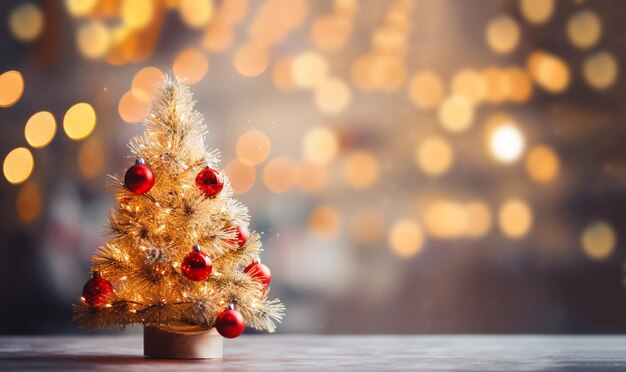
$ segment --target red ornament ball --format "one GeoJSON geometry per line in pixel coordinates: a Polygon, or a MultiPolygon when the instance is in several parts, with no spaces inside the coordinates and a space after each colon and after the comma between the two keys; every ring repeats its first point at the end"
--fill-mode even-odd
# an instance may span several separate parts
{"type": "Polygon", "coordinates": [[[149,191],[153,186],[155,182],[155,177],[153,172],[150,167],[145,164],[140,158],[136,163],[127,170],[124,180],[124,185],[128,190],[137,195],[143,194],[149,191]]]}
{"type": "Polygon", "coordinates": [[[102,277],[98,272],[94,272],[93,277],[84,285],[83,290],[83,298],[86,303],[91,306],[100,307],[106,304],[107,299],[107,295],[113,292],[113,287],[110,282],[102,277]]]}
{"type": "Polygon", "coordinates": [[[248,240],[250,234],[248,230],[244,227],[239,225],[236,228],[237,235],[237,239],[236,242],[239,248],[243,247],[246,243],[248,240]]]}
{"type": "Polygon", "coordinates": [[[239,336],[243,333],[245,327],[245,323],[242,315],[237,311],[233,309],[227,309],[220,313],[216,319],[215,323],[215,327],[219,333],[221,335],[226,338],[235,338],[239,336]]]}
{"type": "Polygon", "coordinates": [[[271,278],[271,272],[269,268],[265,265],[259,262],[253,262],[244,269],[244,272],[254,279],[259,281],[265,286],[269,285],[271,278]]]}
{"type": "Polygon", "coordinates": [[[183,273],[188,279],[196,281],[202,281],[206,279],[211,275],[212,269],[212,262],[208,255],[200,250],[200,246],[196,245],[193,251],[186,255],[182,262],[181,268],[183,273]]]}
{"type": "Polygon", "coordinates": [[[195,180],[197,186],[202,192],[206,196],[210,197],[214,197],[220,193],[223,189],[224,183],[223,177],[220,172],[212,168],[206,167],[200,172],[198,174],[195,180]]]}

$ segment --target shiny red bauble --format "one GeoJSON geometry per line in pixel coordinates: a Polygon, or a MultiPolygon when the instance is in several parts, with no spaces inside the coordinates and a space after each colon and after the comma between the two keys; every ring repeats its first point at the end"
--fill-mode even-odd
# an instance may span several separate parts
{"type": "Polygon", "coordinates": [[[257,280],[266,286],[270,284],[271,278],[271,272],[269,268],[265,265],[259,262],[254,262],[247,266],[244,270],[244,272],[254,279],[257,280]]]}
{"type": "Polygon", "coordinates": [[[196,245],[193,251],[186,255],[182,262],[181,268],[183,273],[188,279],[196,281],[202,281],[206,279],[211,275],[212,269],[212,262],[208,255],[200,250],[200,246],[196,245]]]}
{"type": "Polygon", "coordinates": [[[108,295],[113,292],[113,287],[110,282],[102,277],[98,272],[94,272],[93,277],[87,281],[83,288],[83,298],[86,303],[91,306],[100,307],[106,304],[108,295]]]}
{"type": "Polygon", "coordinates": [[[131,166],[127,171],[124,178],[124,185],[128,190],[137,195],[143,194],[149,191],[153,186],[155,182],[155,177],[153,172],[150,167],[145,164],[142,159],[136,161],[135,165],[131,166]]]}
{"type": "Polygon", "coordinates": [[[235,338],[239,336],[243,333],[245,327],[245,323],[242,315],[237,311],[233,309],[228,309],[220,313],[216,319],[215,323],[215,327],[219,333],[221,335],[226,338],[235,338]]]}
{"type": "Polygon", "coordinates": [[[224,186],[224,182],[223,177],[220,172],[211,168],[207,167],[197,174],[195,181],[197,186],[202,192],[206,196],[210,197],[214,197],[219,194],[222,190],[224,186]]]}
{"type": "Polygon", "coordinates": [[[238,225],[236,228],[237,235],[237,239],[236,242],[239,248],[243,247],[245,245],[249,238],[250,233],[249,232],[245,227],[238,225]]]}

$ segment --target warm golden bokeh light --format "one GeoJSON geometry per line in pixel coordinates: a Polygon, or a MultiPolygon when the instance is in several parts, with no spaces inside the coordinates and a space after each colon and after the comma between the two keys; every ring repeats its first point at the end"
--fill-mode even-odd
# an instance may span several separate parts
{"type": "Polygon", "coordinates": [[[269,50],[264,45],[256,43],[249,43],[243,45],[236,51],[234,59],[234,66],[237,72],[242,75],[248,77],[254,77],[263,73],[267,68],[269,64],[270,58],[269,50]]]}
{"type": "Polygon", "coordinates": [[[8,182],[12,184],[19,184],[27,180],[33,171],[34,163],[34,159],[30,151],[26,148],[22,147],[18,147],[9,152],[5,158],[3,164],[3,173],[8,182]]]}
{"type": "Polygon", "coordinates": [[[30,182],[23,185],[18,192],[16,199],[16,208],[19,216],[23,221],[28,223],[34,221],[40,214],[42,204],[40,192],[38,187],[34,182],[30,182]]]}
{"type": "Polygon", "coordinates": [[[446,200],[443,200],[432,203],[427,206],[424,216],[424,222],[427,232],[434,237],[442,239],[454,239],[462,237],[466,231],[466,216],[463,206],[455,202],[446,200]]]}
{"type": "Polygon", "coordinates": [[[554,11],[555,5],[554,0],[520,0],[520,10],[522,14],[528,22],[532,23],[537,24],[545,23],[552,15],[554,11]]]}
{"type": "Polygon", "coordinates": [[[80,140],[86,138],[94,129],[96,125],[96,115],[95,111],[91,105],[87,103],[77,103],[68,109],[64,115],[63,124],[64,130],[68,137],[73,140],[80,140]]]}
{"type": "Polygon", "coordinates": [[[242,194],[248,191],[253,187],[256,180],[256,171],[254,167],[246,164],[237,159],[234,159],[226,165],[224,172],[228,178],[235,194],[242,194]]]}
{"type": "Polygon", "coordinates": [[[526,102],[531,97],[533,90],[533,84],[531,78],[525,70],[519,67],[509,67],[504,73],[507,80],[508,98],[512,101],[518,103],[526,102]]]}
{"type": "Polygon", "coordinates": [[[209,67],[209,61],[207,56],[203,52],[198,49],[190,48],[182,51],[177,55],[173,64],[172,71],[177,77],[183,80],[188,84],[195,84],[202,80],[207,74],[209,67]]]}
{"type": "Polygon", "coordinates": [[[536,51],[531,53],[527,61],[528,69],[529,72],[537,84],[549,92],[554,93],[559,93],[564,91],[568,87],[570,80],[570,71],[568,66],[562,58],[542,51],[536,51]]]}
{"type": "Polygon", "coordinates": [[[597,90],[602,90],[610,88],[614,84],[617,79],[619,68],[617,60],[612,53],[605,51],[601,51],[593,54],[586,58],[583,67],[583,71],[586,82],[593,88],[597,90]]]}
{"type": "Polygon", "coordinates": [[[271,143],[269,138],[262,132],[258,130],[252,130],[243,134],[238,140],[236,146],[236,151],[238,159],[244,164],[253,166],[261,163],[267,159],[271,150],[271,143]]]}
{"type": "Polygon", "coordinates": [[[156,90],[157,85],[163,80],[164,75],[162,71],[156,67],[148,66],[150,67],[145,67],[138,71],[133,78],[131,87],[135,98],[143,100],[148,97],[150,101],[156,90]]]}
{"type": "Polygon", "coordinates": [[[103,57],[109,50],[112,40],[111,34],[108,28],[100,21],[90,21],[81,26],[77,33],[77,46],[82,55],[91,59],[97,59],[103,57]]]}
{"type": "Polygon", "coordinates": [[[454,152],[452,147],[444,138],[436,136],[432,136],[423,140],[418,146],[416,150],[415,157],[416,163],[423,172],[429,175],[436,176],[446,173],[454,162],[454,152]]]}
{"type": "Polygon", "coordinates": [[[26,140],[31,147],[36,148],[42,148],[48,145],[52,140],[56,132],[56,121],[53,115],[49,112],[45,111],[41,111],[31,116],[27,122],[24,131],[26,140]]]}
{"type": "Polygon", "coordinates": [[[519,42],[520,36],[520,29],[516,20],[509,16],[498,16],[489,23],[486,30],[486,39],[489,46],[494,52],[502,54],[508,53],[515,49],[519,42]]]}
{"type": "Polygon", "coordinates": [[[464,205],[465,213],[465,234],[471,238],[479,238],[485,236],[490,231],[492,224],[492,219],[493,219],[491,211],[488,205],[481,201],[475,200],[477,201],[470,201],[464,205]]]}
{"type": "Polygon", "coordinates": [[[344,111],[350,104],[352,95],[349,85],[340,78],[330,78],[321,83],[316,87],[314,95],[314,100],[317,107],[321,112],[328,114],[337,114],[344,111]]]}
{"type": "Polygon", "coordinates": [[[581,235],[581,244],[584,252],[590,259],[599,261],[606,259],[612,255],[615,249],[616,243],[616,235],[614,230],[611,225],[604,221],[596,221],[585,228],[581,235]]]}
{"type": "Polygon", "coordinates": [[[471,103],[475,105],[481,102],[486,97],[486,83],[480,73],[470,69],[464,69],[457,72],[452,79],[451,90],[452,94],[466,98],[471,103]]]}
{"type": "Polygon", "coordinates": [[[150,97],[141,90],[129,90],[121,98],[118,105],[118,111],[121,118],[127,123],[133,124],[142,122],[148,114],[150,107],[150,97]]]}
{"type": "Polygon", "coordinates": [[[92,137],[85,141],[81,146],[78,155],[78,167],[85,178],[91,179],[100,175],[103,170],[105,163],[105,159],[106,155],[101,140],[95,137],[92,137]]]}
{"type": "Polygon", "coordinates": [[[272,76],[274,85],[276,88],[287,91],[295,89],[296,87],[295,83],[292,76],[291,70],[291,66],[292,60],[289,58],[283,58],[274,63],[272,76]]]}
{"type": "Polygon", "coordinates": [[[77,17],[81,17],[89,15],[90,11],[91,13],[97,4],[98,4],[99,0],[65,0],[65,4],[68,11],[72,16],[77,17]]]}
{"type": "Polygon", "coordinates": [[[213,16],[213,4],[212,0],[181,0],[179,6],[180,15],[184,23],[190,27],[195,28],[201,28],[207,25],[213,16]]]}
{"type": "Polygon", "coordinates": [[[9,107],[15,104],[21,97],[24,91],[24,80],[20,72],[14,70],[10,70],[0,75],[0,107],[9,107]]]}
{"type": "Polygon", "coordinates": [[[424,242],[424,238],[422,230],[416,222],[410,219],[403,219],[394,223],[388,235],[388,243],[393,253],[400,257],[405,258],[411,257],[417,255],[422,250],[424,242]]]}
{"type": "Polygon", "coordinates": [[[304,157],[311,162],[321,164],[329,162],[335,158],[339,149],[339,141],[334,131],[326,127],[318,126],[310,130],[305,134],[302,145],[304,157]]]}
{"type": "Polygon", "coordinates": [[[368,152],[362,151],[355,151],[347,156],[343,164],[343,175],[348,185],[356,189],[361,189],[369,187],[377,179],[379,172],[379,167],[377,159],[373,155],[368,152]]]}
{"type": "Polygon", "coordinates": [[[350,21],[343,17],[331,15],[317,18],[313,23],[310,30],[310,37],[313,44],[322,51],[333,51],[338,49],[345,45],[352,28],[350,21]]]}
{"type": "Polygon", "coordinates": [[[489,148],[491,153],[495,159],[504,163],[510,163],[518,160],[524,151],[525,143],[524,137],[517,127],[511,124],[504,124],[493,130],[489,138],[489,148]]]}
{"type": "Polygon", "coordinates": [[[279,157],[271,160],[265,167],[263,173],[263,180],[266,187],[271,191],[277,193],[283,193],[290,190],[293,186],[296,180],[297,174],[297,170],[294,164],[289,158],[279,157]]]}
{"type": "Polygon", "coordinates": [[[297,182],[300,189],[306,192],[313,193],[318,191],[325,187],[329,179],[328,171],[325,165],[308,161],[303,161],[299,164],[297,182]]]}
{"type": "Polygon", "coordinates": [[[23,42],[29,42],[35,40],[41,33],[44,27],[44,16],[39,6],[36,5],[29,2],[22,2],[12,10],[9,16],[9,29],[15,38],[23,42]]]}
{"type": "Polygon", "coordinates": [[[294,57],[291,64],[291,73],[294,83],[301,88],[313,88],[315,87],[327,79],[328,73],[328,63],[325,57],[319,53],[312,51],[307,51],[299,54],[294,57]]]}
{"type": "Polygon", "coordinates": [[[567,23],[567,27],[566,29],[568,38],[573,45],[579,48],[584,49],[589,48],[596,44],[600,38],[602,31],[602,26],[599,17],[593,12],[589,10],[582,10],[571,16],[567,23]]]}
{"type": "Polygon", "coordinates": [[[491,66],[482,71],[482,76],[485,83],[485,101],[495,104],[501,103],[510,96],[512,89],[510,80],[506,73],[499,68],[491,66]]]}
{"type": "Polygon", "coordinates": [[[553,150],[546,146],[540,146],[532,147],[529,151],[525,163],[528,174],[534,180],[541,183],[545,183],[553,181],[559,173],[560,163],[558,156],[553,150]]]}
{"type": "Polygon", "coordinates": [[[409,85],[409,96],[411,100],[418,108],[425,109],[435,108],[443,99],[445,92],[445,87],[440,77],[434,71],[419,71],[412,78],[409,85]]]}
{"type": "Polygon", "coordinates": [[[445,128],[451,132],[457,133],[465,131],[471,125],[474,118],[474,108],[469,100],[461,96],[452,95],[444,100],[439,107],[438,116],[439,120],[443,126],[445,128]]]}
{"type": "Polygon", "coordinates": [[[126,26],[131,29],[141,29],[147,26],[151,21],[154,15],[155,5],[152,0],[122,0],[120,8],[121,18],[126,26]]]}
{"type": "Polygon", "coordinates": [[[353,239],[355,241],[363,246],[370,247],[381,241],[385,231],[385,220],[382,214],[378,210],[371,208],[365,208],[357,211],[352,217],[350,224],[350,232],[353,239]]]}
{"type": "Polygon", "coordinates": [[[333,207],[326,205],[321,205],[313,210],[308,220],[309,230],[318,237],[326,239],[333,238],[340,232],[342,225],[342,218],[338,211],[333,207]]]}
{"type": "Polygon", "coordinates": [[[512,199],[505,202],[501,207],[499,211],[498,218],[499,226],[504,235],[510,238],[517,239],[527,235],[532,227],[533,221],[532,209],[523,201],[518,199],[512,199]]]}

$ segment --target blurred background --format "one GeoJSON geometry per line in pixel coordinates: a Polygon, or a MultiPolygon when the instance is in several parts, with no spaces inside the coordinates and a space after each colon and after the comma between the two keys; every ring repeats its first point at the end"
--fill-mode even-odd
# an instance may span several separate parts
{"type": "Polygon", "coordinates": [[[524,0],[520,1],[300,0],[17,0],[0,2],[0,154],[2,158],[0,246],[0,333],[74,333],[71,307],[89,276],[89,259],[102,242],[107,213],[115,200],[105,187],[108,173],[121,175],[133,161],[126,145],[132,136],[142,133],[155,82],[170,72],[190,83],[210,131],[209,144],[222,150],[222,168],[231,179],[238,197],[250,210],[253,228],[263,233],[264,261],[273,271],[272,293],[288,306],[281,333],[606,333],[626,331],[625,255],[623,249],[626,197],[626,107],[622,60],[626,59],[624,1],[524,0]]]}

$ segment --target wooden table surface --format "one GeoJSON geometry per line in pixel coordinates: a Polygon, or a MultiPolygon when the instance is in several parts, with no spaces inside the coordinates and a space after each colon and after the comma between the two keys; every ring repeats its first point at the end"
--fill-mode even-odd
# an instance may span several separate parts
{"type": "Polygon", "coordinates": [[[310,336],[290,335],[244,336],[234,340],[225,340],[225,355],[223,359],[192,361],[147,359],[142,356],[142,340],[139,335],[125,336],[46,336],[34,337],[6,336],[0,337],[0,371],[48,369],[65,371],[85,369],[98,370],[125,370],[151,371],[166,370],[283,371],[304,370],[374,370],[378,371],[411,370],[513,371],[626,371],[626,336],[310,336]]]}

